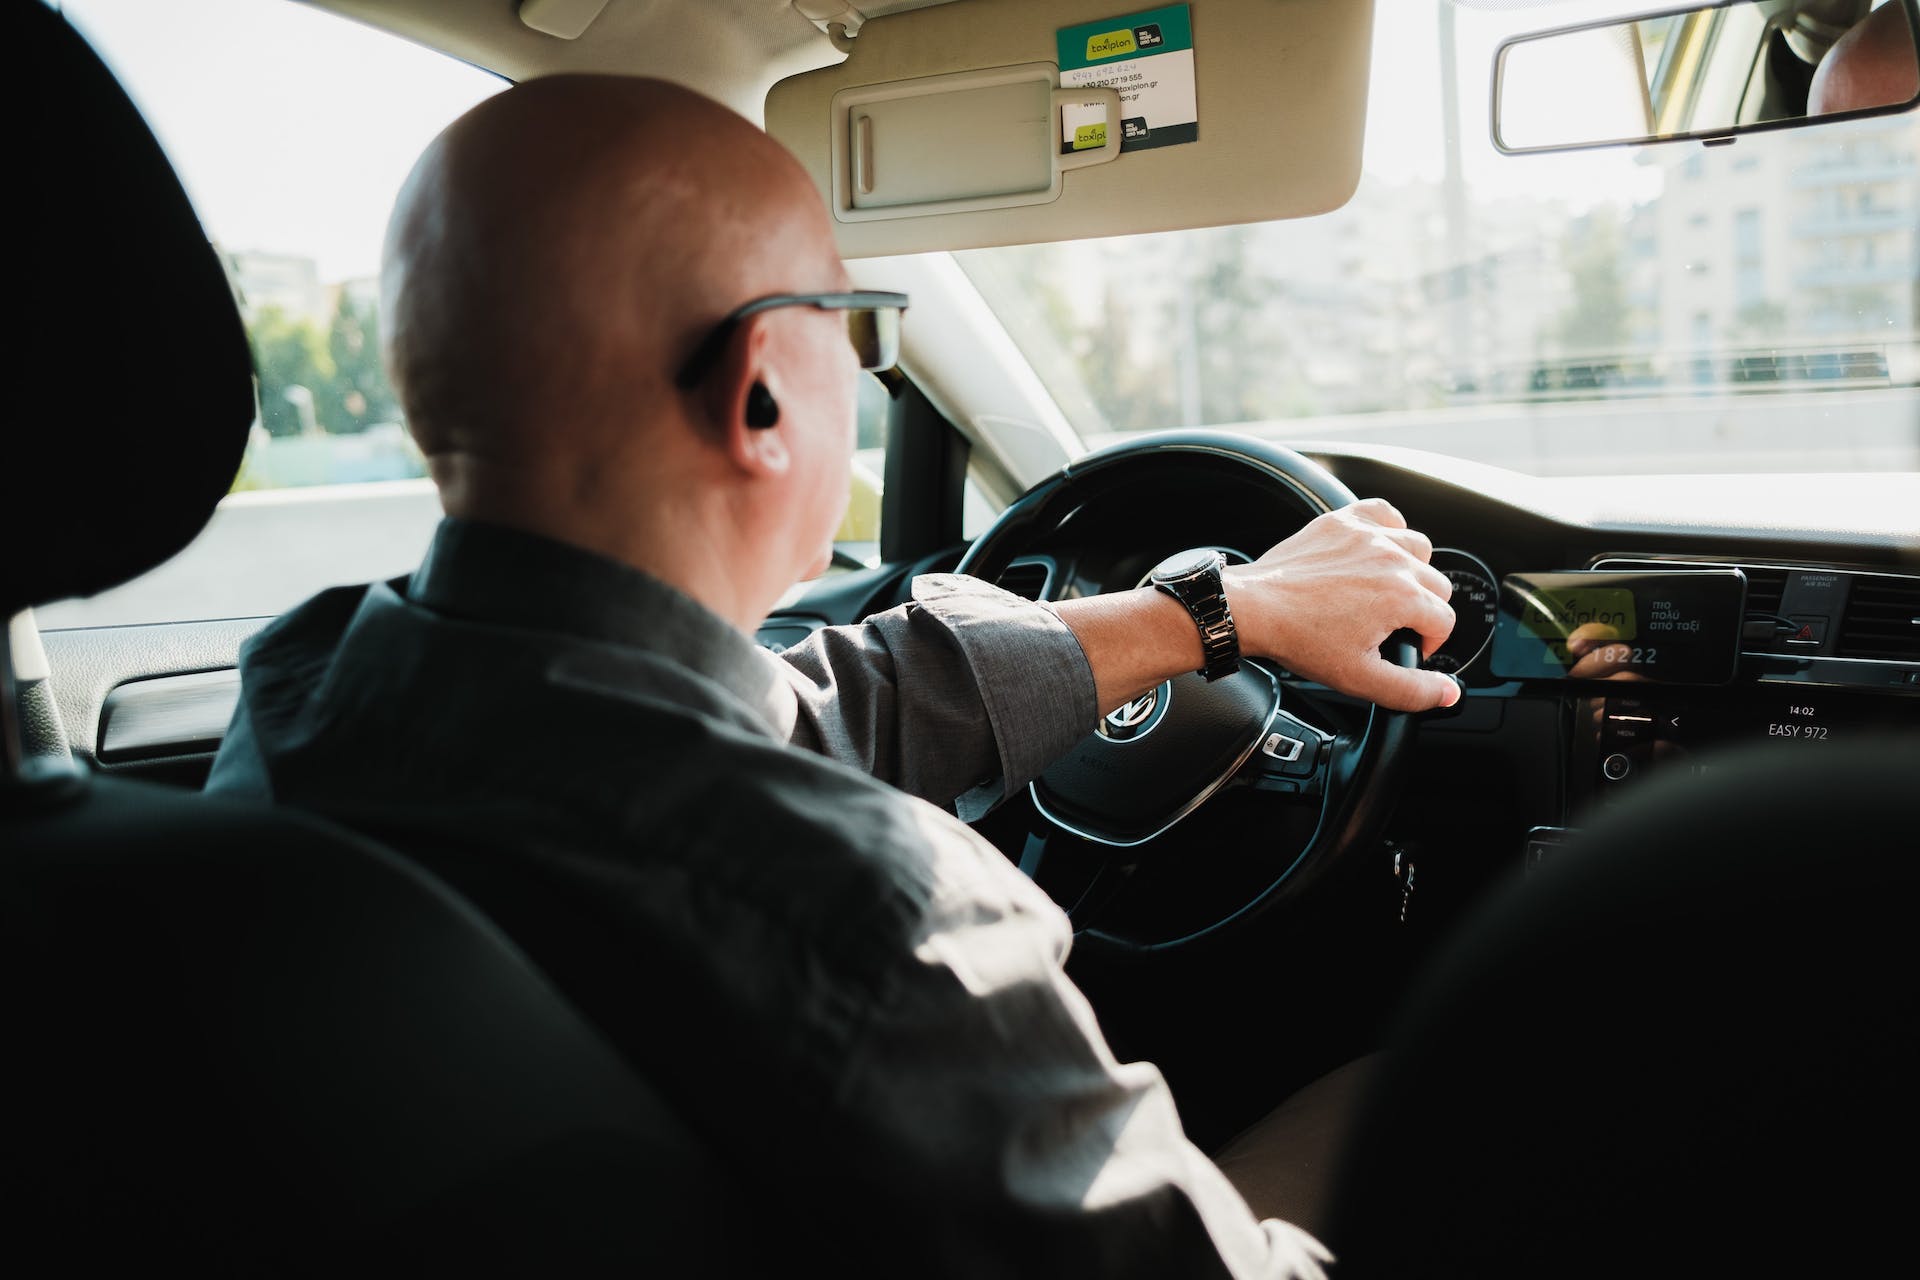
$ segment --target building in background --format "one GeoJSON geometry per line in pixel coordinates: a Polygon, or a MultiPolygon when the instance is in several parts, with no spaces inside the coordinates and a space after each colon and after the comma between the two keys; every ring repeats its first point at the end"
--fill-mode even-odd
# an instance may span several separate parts
{"type": "Polygon", "coordinates": [[[321,284],[314,259],[303,255],[253,250],[223,250],[219,253],[248,323],[269,309],[276,309],[289,320],[324,327],[333,311],[328,289],[321,284]]]}

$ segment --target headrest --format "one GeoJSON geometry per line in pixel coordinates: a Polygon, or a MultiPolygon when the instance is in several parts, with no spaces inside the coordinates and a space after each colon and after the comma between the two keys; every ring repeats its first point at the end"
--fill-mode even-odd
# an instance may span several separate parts
{"type": "Polygon", "coordinates": [[[27,195],[29,214],[9,248],[27,283],[8,308],[28,333],[26,352],[9,379],[9,436],[0,473],[0,543],[8,552],[0,580],[0,617],[47,600],[93,593],[132,578],[179,552],[202,528],[237,473],[255,411],[249,344],[225,273],[166,157],[135,107],[81,36],[40,2],[6,8],[7,45],[28,74],[7,79],[12,132],[27,155],[10,188],[27,195]]]}

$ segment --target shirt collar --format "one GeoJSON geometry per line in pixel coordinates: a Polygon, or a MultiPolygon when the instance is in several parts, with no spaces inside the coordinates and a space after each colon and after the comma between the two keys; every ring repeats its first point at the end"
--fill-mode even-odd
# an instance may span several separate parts
{"type": "Polygon", "coordinates": [[[781,680],[764,652],[729,623],[673,587],[636,568],[573,545],[503,526],[449,517],[440,522],[419,570],[411,577],[405,594],[411,601],[448,616],[646,649],[712,680],[765,714],[778,705],[781,680]]]}

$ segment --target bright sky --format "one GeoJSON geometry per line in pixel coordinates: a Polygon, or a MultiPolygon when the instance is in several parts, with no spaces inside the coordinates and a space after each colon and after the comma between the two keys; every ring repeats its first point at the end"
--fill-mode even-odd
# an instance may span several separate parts
{"type": "MultiPolygon", "coordinates": [[[[294,252],[314,257],[326,282],[370,275],[377,270],[380,240],[393,196],[420,150],[446,123],[501,84],[495,77],[329,14],[274,0],[65,0],[61,7],[98,47],[153,123],[215,239],[228,249],[294,252]]],[[[1493,49],[1502,36],[1656,4],[1582,0],[1516,14],[1464,7],[1455,10],[1464,170],[1476,200],[1550,191],[1576,205],[1642,195],[1658,177],[1624,151],[1504,158],[1488,142],[1487,108],[1493,49]]],[[[1375,72],[1366,154],[1366,171],[1386,181],[1439,180],[1442,169],[1438,0],[1377,0],[1375,72]]]]}
{"type": "MultiPolygon", "coordinates": [[[[1659,173],[1635,162],[1632,149],[1515,157],[1501,154],[1492,146],[1489,113],[1494,55],[1500,42],[1509,36],[1662,7],[1660,0],[1582,0],[1521,8],[1511,0],[1453,6],[1462,169],[1473,200],[1492,200],[1551,192],[1576,210],[1601,201],[1641,200],[1658,192],[1659,173]]],[[[1391,181],[1442,179],[1445,159],[1441,109],[1440,0],[1376,0],[1373,70],[1364,167],[1368,175],[1391,181]]]]}
{"type": "Polygon", "coordinates": [[[64,0],[60,7],[109,62],[158,134],[213,238],[227,249],[297,252],[316,258],[321,279],[330,282],[375,274],[388,211],[414,160],[441,128],[504,82],[459,62],[331,15],[276,0],[64,0]]]}

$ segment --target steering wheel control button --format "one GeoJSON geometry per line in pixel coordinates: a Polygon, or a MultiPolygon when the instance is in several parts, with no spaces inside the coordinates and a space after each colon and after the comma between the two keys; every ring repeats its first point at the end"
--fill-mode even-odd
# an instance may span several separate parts
{"type": "MultiPolygon", "coordinates": [[[[1259,752],[1262,780],[1267,781],[1308,779],[1315,775],[1326,737],[1316,729],[1282,711],[1276,711],[1260,743],[1259,752]]],[[[1289,780],[1284,786],[1269,789],[1296,790],[1289,780]]]]}
{"type": "Polygon", "coordinates": [[[1263,754],[1282,763],[1290,763],[1298,760],[1308,744],[1300,739],[1290,738],[1279,732],[1269,734],[1261,747],[1263,754]]]}
{"type": "Polygon", "coordinates": [[[1602,765],[1603,776],[1612,781],[1621,781],[1629,775],[1632,769],[1632,762],[1625,753],[1616,752],[1606,757],[1602,765]]]}
{"type": "Polygon", "coordinates": [[[1153,586],[1178,600],[1194,620],[1201,640],[1203,664],[1198,673],[1211,682],[1240,670],[1240,653],[1235,626],[1224,591],[1221,571],[1226,562],[1225,556],[1215,548],[1205,547],[1181,552],[1162,561],[1148,577],[1153,586]]]}

